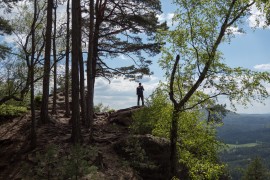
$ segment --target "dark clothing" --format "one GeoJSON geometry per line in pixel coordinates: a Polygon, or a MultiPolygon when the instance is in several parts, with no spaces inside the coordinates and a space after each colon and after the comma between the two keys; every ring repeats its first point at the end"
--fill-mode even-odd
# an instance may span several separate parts
{"type": "Polygon", "coordinates": [[[140,98],[142,102],[142,106],[144,106],[144,96],[142,95],[138,95],[137,105],[140,106],[140,98]]]}
{"type": "Polygon", "coordinates": [[[138,107],[140,105],[139,101],[140,103],[140,98],[142,102],[143,107],[144,105],[144,98],[143,93],[144,89],[143,86],[138,86],[137,88],[137,92],[138,98],[137,103],[138,107]]]}
{"type": "Polygon", "coordinates": [[[137,89],[137,93],[138,97],[139,95],[143,95],[144,88],[143,87],[143,86],[138,86],[137,89]]]}

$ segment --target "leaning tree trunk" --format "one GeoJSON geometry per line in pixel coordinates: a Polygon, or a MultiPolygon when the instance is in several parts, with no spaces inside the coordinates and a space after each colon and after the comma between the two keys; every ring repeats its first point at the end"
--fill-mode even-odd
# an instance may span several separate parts
{"type": "Polygon", "coordinates": [[[74,144],[75,144],[79,143],[82,137],[81,138],[80,121],[79,100],[79,71],[78,67],[81,54],[80,55],[80,51],[78,48],[78,44],[82,42],[78,36],[80,30],[81,32],[80,22],[79,24],[80,8],[80,1],[76,0],[72,0],[72,119],[71,117],[72,123],[72,134],[71,138],[74,144]]]}
{"type": "Polygon", "coordinates": [[[47,123],[49,122],[48,107],[49,92],[50,74],[50,64],[51,46],[51,42],[52,24],[52,14],[53,4],[53,0],[48,0],[47,15],[47,23],[45,45],[45,58],[44,67],[43,86],[43,91],[41,109],[40,117],[42,123],[47,123]]]}
{"type": "Polygon", "coordinates": [[[56,107],[57,91],[57,65],[56,48],[56,26],[57,14],[56,9],[57,11],[57,2],[56,0],[53,10],[54,8],[54,24],[53,41],[53,51],[54,67],[54,72],[53,70],[54,75],[53,78],[54,76],[54,80],[53,97],[53,101],[52,114],[56,114],[56,107]]]}
{"type": "Polygon", "coordinates": [[[66,117],[70,117],[70,113],[69,96],[69,76],[70,78],[69,69],[69,59],[70,43],[70,25],[69,27],[70,21],[70,13],[69,9],[70,4],[70,0],[68,0],[67,3],[67,10],[66,8],[67,14],[67,28],[66,33],[67,31],[66,38],[66,58],[65,75],[65,115],[66,117]]]}

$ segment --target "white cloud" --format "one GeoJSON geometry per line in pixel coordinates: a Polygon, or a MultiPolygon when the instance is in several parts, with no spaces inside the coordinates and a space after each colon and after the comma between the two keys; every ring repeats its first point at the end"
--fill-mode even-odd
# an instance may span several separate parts
{"type": "Polygon", "coordinates": [[[227,34],[241,35],[244,34],[241,29],[238,28],[240,27],[228,27],[226,31],[227,34]]]}
{"type": "Polygon", "coordinates": [[[249,26],[253,28],[264,28],[266,25],[265,20],[266,22],[266,18],[263,12],[256,7],[256,5],[254,5],[252,6],[250,11],[251,15],[248,19],[249,26]]]}
{"type": "MultiPolygon", "coordinates": [[[[236,111],[236,113],[245,114],[269,114],[270,112],[270,108],[269,110],[270,104],[270,98],[268,98],[263,102],[265,103],[260,103],[255,101],[251,101],[252,104],[247,105],[249,106],[244,106],[238,103],[235,103],[236,111]]],[[[222,104],[226,104],[227,105],[226,108],[232,111],[234,111],[234,109],[230,106],[230,102],[228,98],[225,96],[220,96],[218,99],[218,103],[222,104]]]]}
{"type": "MultiPolygon", "coordinates": [[[[106,79],[102,78],[97,78],[95,84],[95,104],[101,103],[114,109],[118,109],[125,108],[133,106],[136,106],[137,102],[136,88],[139,84],[136,82],[127,80],[122,77],[118,77],[120,78],[116,78],[112,79],[110,83],[106,79]]],[[[146,76],[140,81],[144,87],[145,91],[144,92],[144,97],[147,98],[155,89],[158,85],[158,78],[154,76],[146,76]]]]}
{"type": "Polygon", "coordinates": [[[159,22],[162,23],[166,21],[167,21],[167,25],[170,27],[174,25],[173,24],[172,20],[174,16],[174,13],[166,13],[168,14],[163,13],[159,15],[157,15],[158,19],[159,22]]]}
{"type": "Polygon", "coordinates": [[[128,58],[128,57],[122,54],[118,57],[123,60],[127,60],[128,58]]]}
{"type": "Polygon", "coordinates": [[[256,65],[255,64],[254,69],[261,70],[270,70],[270,64],[258,64],[260,65],[256,65]]]}
{"type": "Polygon", "coordinates": [[[15,43],[15,42],[18,38],[17,39],[16,35],[12,34],[14,35],[7,35],[3,36],[3,41],[9,44],[11,43],[15,43]]]}

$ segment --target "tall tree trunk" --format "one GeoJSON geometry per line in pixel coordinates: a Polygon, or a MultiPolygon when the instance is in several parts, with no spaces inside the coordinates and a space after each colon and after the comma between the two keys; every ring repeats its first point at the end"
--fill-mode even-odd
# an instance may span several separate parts
{"type": "MultiPolygon", "coordinates": [[[[93,33],[93,49],[92,66],[93,82],[93,86],[94,86],[96,74],[96,68],[98,56],[98,43],[99,37],[100,25],[102,21],[102,13],[100,9],[100,5],[102,0],[97,0],[96,3],[95,8],[96,18],[95,27],[93,33]]],[[[91,4],[91,1],[90,2],[91,4]]]]}
{"type": "Polygon", "coordinates": [[[26,66],[28,66],[28,68],[27,75],[24,88],[23,88],[20,93],[20,97],[22,100],[29,91],[29,88],[31,80],[30,77],[31,77],[31,73],[30,68],[31,60],[28,60],[29,59],[28,55],[26,58],[27,60],[25,60],[30,62],[30,64],[26,66]]]}
{"type": "Polygon", "coordinates": [[[7,73],[7,93],[8,91],[7,95],[10,96],[11,94],[11,90],[10,83],[11,85],[10,78],[10,69],[8,66],[7,73]]]}
{"type": "Polygon", "coordinates": [[[95,83],[95,78],[97,73],[96,70],[98,69],[96,69],[98,57],[98,51],[99,41],[100,27],[102,23],[104,20],[104,15],[108,0],[96,0],[95,10],[96,18],[95,26],[93,36],[93,55],[92,64],[93,82],[93,86],[95,83]]]}
{"type": "Polygon", "coordinates": [[[174,107],[174,109],[173,113],[171,126],[170,139],[170,170],[171,178],[173,178],[177,173],[177,162],[178,158],[177,157],[177,149],[178,131],[178,122],[180,111],[178,108],[174,107]]]}
{"type": "Polygon", "coordinates": [[[30,72],[30,81],[31,81],[30,85],[31,103],[31,147],[33,150],[36,146],[37,137],[36,136],[36,127],[35,110],[34,92],[34,66],[35,48],[35,29],[37,18],[37,0],[35,0],[34,3],[34,17],[33,22],[31,27],[32,41],[32,50],[31,55],[30,72]]]}
{"type": "MultiPolygon", "coordinates": [[[[82,124],[85,125],[86,117],[86,104],[85,91],[84,74],[84,66],[82,54],[81,56],[79,61],[80,67],[80,96],[81,112],[82,124]]],[[[79,53],[81,54],[83,53],[79,53]]]]}
{"type": "Polygon", "coordinates": [[[87,109],[86,127],[89,128],[90,128],[90,140],[94,139],[93,138],[93,118],[94,112],[93,113],[94,106],[94,102],[93,104],[94,98],[94,85],[93,81],[94,77],[92,66],[93,56],[93,41],[94,23],[94,0],[90,0],[90,21],[89,32],[90,30],[89,39],[88,53],[87,64],[87,109]]]}
{"type": "MultiPolygon", "coordinates": [[[[93,83],[94,86],[95,82],[95,78],[97,73],[96,70],[97,63],[98,57],[98,46],[99,40],[100,26],[104,19],[104,14],[107,3],[107,0],[104,0],[104,3],[103,0],[96,0],[95,9],[96,19],[95,23],[95,27],[93,31],[93,52],[92,65],[93,83]]],[[[94,9],[94,5],[93,3],[93,7],[94,9]]],[[[93,12],[95,11],[93,10],[92,10],[93,12]]],[[[90,14],[91,16],[91,11],[90,14]]],[[[91,1],[90,2],[91,4],[91,1]]],[[[91,9],[91,6],[90,7],[91,9]]],[[[91,18],[90,19],[91,21],[91,18]]]]}
{"type": "MultiPolygon", "coordinates": [[[[78,36],[80,40],[80,42],[77,47],[79,50],[80,57],[79,61],[80,69],[80,95],[81,111],[82,124],[85,125],[86,117],[86,104],[85,93],[84,72],[84,64],[82,52],[82,47],[81,40],[82,36],[81,29],[80,30],[78,36]]],[[[81,12],[81,7],[79,10],[79,27],[81,28],[82,21],[81,12]]]]}
{"type": "Polygon", "coordinates": [[[57,91],[57,65],[56,48],[56,28],[57,12],[57,1],[55,1],[54,8],[53,7],[54,11],[54,24],[53,41],[53,51],[54,67],[54,80],[53,97],[53,103],[52,114],[56,114],[56,107],[57,91]]]}
{"type": "Polygon", "coordinates": [[[81,136],[80,124],[79,93],[79,61],[81,57],[80,51],[78,47],[78,46],[81,42],[80,36],[79,38],[78,35],[80,30],[81,32],[80,22],[79,24],[80,18],[79,19],[80,13],[80,1],[76,0],[72,0],[72,119],[71,117],[72,123],[72,136],[71,138],[74,144],[75,144],[79,143],[82,137],[81,136]]]}
{"type": "Polygon", "coordinates": [[[172,118],[170,134],[170,179],[171,179],[177,175],[177,149],[178,131],[178,123],[179,115],[181,111],[183,106],[182,106],[175,100],[174,95],[174,86],[175,74],[180,60],[180,56],[178,55],[177,54],[176,58],[171,75],[170,82],[170,89],[169,96],[171,101],[172,101],[174,108],[172,118]]]}
{"type": "Polygon", "coordinates": [[[69,69],[69,60],[70,42],[70,11],[69,12],[70,6],[70,0],[68,0],[67,3],[67,10],[66,8],[67,16],[67,26],[66,43],[66,58],[65,75],[65,115],[66,117],[70,117],[70,112],[69,95],[69,76],[70,78],[69,69]]]}
{"type": "Polygon", "coordinates": [[[51,47],[51,43],[52,25],[52,14],[53,4],[53,0],[48,0],[47,14],[47,23],[45,45],[45,58],[44,67],[43,86],[43,91],[41,109],[40,117],[42,123],[47,123],[49,122],[48,107],[49,92],[50,74],[50,63],[51,47]]]}

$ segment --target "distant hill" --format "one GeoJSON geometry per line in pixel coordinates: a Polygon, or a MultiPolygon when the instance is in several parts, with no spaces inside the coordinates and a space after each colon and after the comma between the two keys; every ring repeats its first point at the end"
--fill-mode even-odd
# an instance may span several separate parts
{"type": "Polygon", "coordinates": [[[268,169],[270,169],[270,114],[236,114],[230,113],[223,119],[224,125],[217,129],[217,135],[219,139],[228,145],[227,149],[221,152],[220,157],[222,161],[228,164],[229,170],[233,180],[237,180],[241,178],[243,174],[241,169],[245,169],[252,159],[256,157],[256,156],[261,157],[263,162],[268,169]]]}
{"type": "Polygon", "coordinates": [[[237,114],[229,113],[223,120],[224,124],[223,126],[218,128],[218,132],[217,134],[219,139],[220,139],[227,144],[239,144],[254,143],[258,141],[261,141],[266,143],[270,143],[270,114],[237,114]]]}

